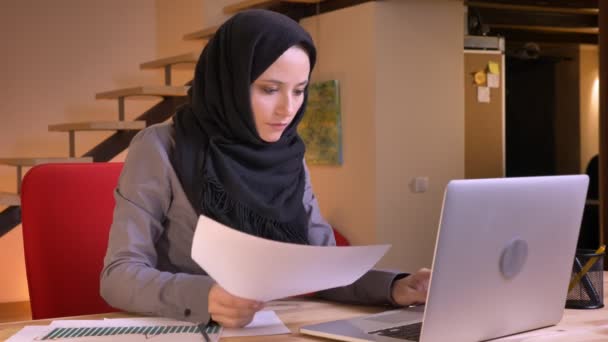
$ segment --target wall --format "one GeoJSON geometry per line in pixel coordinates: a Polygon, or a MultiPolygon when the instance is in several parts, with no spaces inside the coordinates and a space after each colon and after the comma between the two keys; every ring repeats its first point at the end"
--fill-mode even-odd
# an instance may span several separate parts
{"type": "Polygon", "coordinates": [[[375,36],[375,4],[369,3],[304,19],[301,23],[311,34],[317,46],[318,61],[313,76],[313,82],[335,79],[339,80],[342,123],[343,151],[343,166],[310,166],[312,183],[324,217],[354,244],[366,244],[375,242],[374,169],[374,143],[376,133],[374,129],[375,103],[375,57],[373,40],[375,36]],[[358,39],[343,39],[345,33],[358,39]]]}
{"type": "Polygon", "coordinates": [[[203,1],[203,18],[206,27],[209,26],[217,26],[221,25],[221,24],[232,15],[227,14],[223,12],[223,8],[230,5],[240,2],[242,0],[212,0],[210,1],[203,1]]]}
{"type": "MultiPolygon", "coordinates": [[[[58,0],[50,2],[42,0],[0,1],[0,40],[2,44],[0,71],[4,83],[0,97],[0,157],[68,156],[68,133],[48,133],[48,124],[94,120],[117,120],[117,105],[115,101],[95,101],[95,93],[118,88],[146,84],[157,84],[161,81],[157,74],[139,71],[139,63],[156,58],[155,22],[156,12],[155,3],[144,0],[114,0],[100,1],[58,0]]],[[[21,231],[19,227],[0,239],[0,302],[24,301],[28,299],[23,256],[21,231]]],[[[111,133],[76,133],[77,154],[82,154],[111,133]]],[[[0,191],[16,192],[15,169],[0,165],[0,191]]],[[[132,118],[157,101],[148,99],[126,101],[127,118],[132,118]]]]}
{"type": "MultiPolygon", "coordinates": [[[[231,16],[223,12],[224,7],[238,2],[241,0],[215,0],[211,1],[195,0],[156,0],[156,29],[157,53],[159,58],[171,56],[183,53],[195,52],[199,55],[207,41],[200,40],[192,41],[183,40],[183,35],[204,29],[210,27],[220,25],[231,16]]],[[[178,65],[173,67],[172,82],[175,85],[182,85],[191,80],[193,74],[194,64],[184,65],[178,65]]],[[[161,71],[157,74],[161,75],[161,71]]]]}
{"type": "Polygon", "coordinates": [[[464,178],[464,98],[463,5],[460,1],[446,0],[425,1],[421,0],[396,0],[377,3],[378,9],[376,25],[376,147],[376,206],[378,242],[392,243],[393,247],[381,265],[409,270],[431,265],[444,189],[449,179],[464,178]],[[425,193],[413,193],[408,187],[416,176],[429,177],[429,190],[425,193]]]}
{"type": "Polygon", "coordinates": [[[400,1],[371,2],[303,20],[301,24],[311,32],[319,48],[319,64],[314,76],[315,80],[339,79],[341,86],[344,155],[344,164],[339,167],[311,167],[313,185],[325,217],[345,234],[354,244],[391,243],[393,247],[380,266],[411,270],[431,263],[444,186],[449,179],[464,177],[464,168],[463,35],[462,3],[455,1],[400,1]],[[415,176],[427,176],[430,180],[429,191],[423,194],[412,194],[408,186],[415,176]],[[344,39],[346,35],[357,39],[344,39]]]}
{"type": "Polygon", "coordinates": [[[580,166],[580,172],[584,173],[588,163],[592,157],[598,153],[599,149],[599,92],[598,69],[598,48],[594,45],[580,45],[580,135],[581,139],[580,166]]]}
{"type": "MultiPolygon", "coordinates": [[[[179,54],[193,52],[200,54],[205,43],[203,40],[183,40],[183,35],[200,30],[208,26],[207,20],[205,19],[206,7],[206,2],[199,0],[156,0],[156,29],[155,33],[157,48],[157,57],[160,58],[173,56],[179,54]]],[[[194,64],[184,65],[178,65],[173,67],[172,80],[172,85],[182,85],[191,80],[193,74],[194,64]]],[[[164,75],[162,71],[158,71],[157,75],[164,75]]]]}

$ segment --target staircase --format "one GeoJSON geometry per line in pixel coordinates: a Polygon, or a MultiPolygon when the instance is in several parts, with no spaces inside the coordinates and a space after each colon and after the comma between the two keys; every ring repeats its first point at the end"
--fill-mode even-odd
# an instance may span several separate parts
{"type": "MultiPolygon", "coordinates": [[[[164,70],[164,85],[150,85],[106,91],[96,94],[96,100],[117,100],[117,121],[101,121],[58,123],[48,125],[49,132],[68,132],[68,146],[67,157],[7,158],[0,158],[0,165],[7,165],[16,167],[17,193],[0,192],[0,206],[8,206],[0,214],[0,238],[21,223],[19,195],[24,168],[47,163],[76,163],[107,162],[127,148],[131,139],[140,130],[150,125],[162,122],[170,118],[178,107],[185,103],[189,86],[185,85],[180,86],[172,85],[172,72],[175,66],[185,65],[192,69],[201,53],[194,51],[189,53],[166,57],[140,64],[140,70],[164,70]],[[76,133],[86,131],[111,131],[115,133],[81,156],[75,156],[76,133]],[[152,107],[132,121],[125,121],[125,100],[143,96],[161,97],[162,101],[152,107]]],[[[297,20],[310,16],[351,6],[373,0],[245,0],[223,8],[225,14],[233,14],[246,9],[255,8],[264,8],[283,13],[297,20]]],[[[183,36],[183,40],[196,40],[205,41],[212,37],[218,26],[212,26],[183,36]]]]}

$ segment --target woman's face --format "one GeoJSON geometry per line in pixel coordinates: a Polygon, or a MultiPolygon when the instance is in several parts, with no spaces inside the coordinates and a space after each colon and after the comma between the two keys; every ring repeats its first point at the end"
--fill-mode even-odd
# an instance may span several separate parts
{"type": "Polygon", "coordinates": [[[252,83],[250,90],[252,107],[256,129],[261,139],[267,142],[275,142],[279,140],[283,132],[291,122],[302,105],[304,98],[304,91],[307,85],[310,68],[309,58],[305,50],[298,46],[294,46],[287,50],[266,70],[252,83]]]}

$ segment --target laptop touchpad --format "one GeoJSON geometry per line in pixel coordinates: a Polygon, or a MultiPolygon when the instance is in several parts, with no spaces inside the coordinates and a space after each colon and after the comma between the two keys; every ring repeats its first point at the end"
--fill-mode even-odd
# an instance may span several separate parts
{"type": "Polygon", "coordinates": [[[366,320],[379,322],[386,323],[404,323],[410,321],[421,320],[424,309],[424,306],[417,306],[415,307],[409,308],[401,310],[384,313],[378,315],[374,315],[366,318],[366,320]]]}

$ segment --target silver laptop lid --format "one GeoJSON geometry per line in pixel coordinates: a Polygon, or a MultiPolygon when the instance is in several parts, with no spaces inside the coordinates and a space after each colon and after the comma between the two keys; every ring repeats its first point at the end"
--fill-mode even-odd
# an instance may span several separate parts
{"type": "Polygon", "coordinates": [[[562,317],[582,216],[589,178],[584,175],[450,181],[446,188],[435,253],[431,283],[424,316],[422,341],[479,341],[556,324],[562,317]]]}
{"type": "MultiPolygon", "coordinates": [[[[422,328],[421,342],[458,341],[479,341],[517,333],[556,324],[562,317],[589,179],[584,175],[493,179],[459,180],[450,182],[446,188],[436,245],[430,286],[422,328]]],[[[400,341],[393,338],[367,333],[375,330],[407,324],[416,320],[414,314],[422,308],[418,307],[397,313],[390,312],[306,326],[300,329],[302,333],[345,341],[400,341]]]]}

